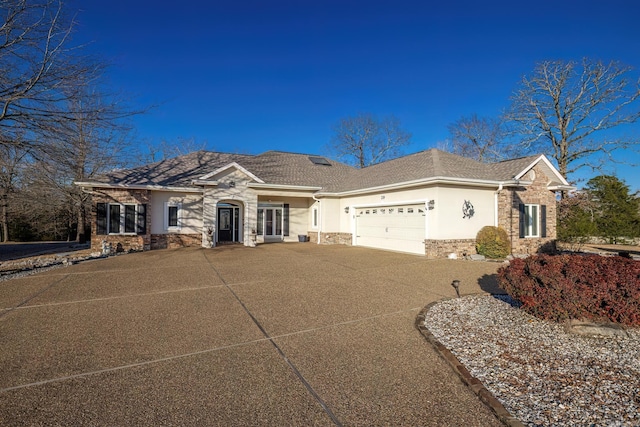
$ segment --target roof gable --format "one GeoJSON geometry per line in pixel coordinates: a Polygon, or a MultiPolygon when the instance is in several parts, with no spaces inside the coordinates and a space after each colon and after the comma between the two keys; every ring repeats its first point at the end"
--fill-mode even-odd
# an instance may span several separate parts
{"type": "Polygon", "coordinates": [[[540,165],[543,169],[545,173],[552,181],[548,184],[556,185],[560,185],[569,186],[569,184],[566,180],[544,155],[541,155],[533,161],[519,172],[519,173],[515,175],[515,179],[521,179],[532,169],[537,165],[540,165]]]}
{"type": "Polygon", "coordinates": [[[206,180],[220,176],[224,176],[229,174],[234,170],[239,171],[251,179],[259,183],[264,183],[264,181],[258,177],[236,162],[232,162],[213,171],[199,178],[201,180],[206,180]]]}

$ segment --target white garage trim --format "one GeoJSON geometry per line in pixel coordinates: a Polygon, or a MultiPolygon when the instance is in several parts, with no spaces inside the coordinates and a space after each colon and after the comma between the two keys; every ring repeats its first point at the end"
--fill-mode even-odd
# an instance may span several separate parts
{"type": "Polygon", "coordinates": [[[381,249],[405,252],[424,255],[425,251],[424,241],[426,237],[427,221],[427,208],[424,200],[402,203],[398,202],[363,205],[355,207],[352,216],[353,244],[357,246],[363,246],[381,249]]]}

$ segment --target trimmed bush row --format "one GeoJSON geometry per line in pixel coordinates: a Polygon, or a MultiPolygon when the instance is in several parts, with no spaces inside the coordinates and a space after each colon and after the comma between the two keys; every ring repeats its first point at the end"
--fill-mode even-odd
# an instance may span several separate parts
{"type": "Polygon", "coordinates": [[[499,285],[512,297],[521,302],[524,310],[539,318],[559,321],[570,319],[597,321],[607,321],[632,326],[640,326],[640,262],[620,257],[611,257],[572,255],[536,255],[523,259],[513,259],[509,266],[500,268],[498,272],[499,285]]]}

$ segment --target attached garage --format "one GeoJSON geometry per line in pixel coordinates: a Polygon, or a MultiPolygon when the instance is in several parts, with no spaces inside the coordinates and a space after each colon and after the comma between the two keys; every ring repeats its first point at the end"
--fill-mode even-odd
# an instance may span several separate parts
{"type": "Polygon", "coordinates": [[[407,204],[405,205],[394,205],[356,208],[355,229],[355,245],[425,255],[425,246],[424,242],[426,222],[425,204],[407,204]]]}

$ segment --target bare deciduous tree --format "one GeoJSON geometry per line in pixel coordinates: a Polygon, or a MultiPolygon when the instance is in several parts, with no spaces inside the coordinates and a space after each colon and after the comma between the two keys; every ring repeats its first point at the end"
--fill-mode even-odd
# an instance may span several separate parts
{"type": "Polygon", "coordinates": [[[517,133],[523,138],[521,144],[524,150],[535,147],[535,151],[549,153],[557,162],[561,174],[565,177],[585,167],[600,170],[605,162],[615,160],[614,151],[630,148],[637,143],[637,139],[622,137],[609,131],[622,125],[636,122],[640,117],[640,107],[638,100],[640,96],[640,82],[630,79],[631,68],[614,61],[607,64],[585,58],[580,64],[573,61],[545,61],[538,64],[531,76],[523,78],[519,88],[512,97],[512,105],[506,116],[516,127],[517,133]]]}
{"type": "MultiPolygon", "coordinates": [[[[98,89],[105,65],[80,54],[80,50],[70,45],[70,36],[75,23],[67,15],[64,0],[0,0],[0,120],[0,146],[13,156],[5,160],[16,159],[23,162],[21,170],[27,170],[13,200],[20,203],[12,212],[30,227],[44,228],[37,223],[55,223],[55,228],[35,236],[46,236],[83,239],[89,197],[72,183],[86,180],[107,170],[121,165],[128,129],[122,119],[145,112],[128,110],[121,97],[110,96],[98,89]],[[28,152],[28,156],[16,157],[21,150],[28,152]]],[[[3,239],[7,236],[7,197],[2,197],[3,239]]],[[[10,176],[10,168],[1,170],[4,176],[10,176]]],[[[11,180],[3,188],[12,189],[11,180]]]]}
{"type": "MultiPolygon", "coordinates": [[[[32,144],[39,139],[37,136],[42,128],[59,119],[58,111],[50,106],[65,100],[66,89],[72,88],[79,80],[81,76],[89,76],[93,64],[80,57],[69,44],[70,35],[74,25],[73,21],[65,16],[64,3],[60,0],[0,0],[3,22],[0,22],[0,87],[0,128],[7,137],[17,130],[24,133],[23,144],[32,144]]],[[[6,138],[2,144],[16,144],[17,140],[13,138],[6,138]]]]}
{"type": "Polygon", "coordinates": [[[400,156],[403,152],[403,148],[409,144],[411,139],[411,134],[403,130],[398,119],[392,116],[379,119],[371,114],[364,113],[341,119],[334,128],[334,135],[328,147],[328,151],[337,158],[344,162],[361,168],[400,156]]]}
{"type": "Polygon", "coordinates": [[[463,117],[448,126],[450,136],[450,140],[445,150],[456,154],[483,162],[501,161],[507,156],[507,149],[503,144],[506,134],[502,120],[496,118],[480,117],[475,114],[469,117],[463,117]]]}
{"type": "Polygon", "coordinates": [[[28,151],[17,144],[4,144],[0,143],[0,241],[5,242],[9,241],[9,202],[10,198],[15,191],[16,179],[18,178],[23,161],[28,154],[28,151]]]}
{"type": "Polygon", "coordinates": [[[127,155],[130,144],[128,137],[129,127],[123,119],[142,112],[126,109],[122,100],[101,93],[91,86],[80,85],[61,107],[69,117],[65,120],[59,120],[55,126],[46,130],[47,144],[42,150],[39,159],[41,165],[39,169],[40,185],[50,188],[63,195],[69,206],[70,217],[77,226],[76,240],[84,241],[85,227],[89,205],[88,195],[72,183],[85,181],[114,168],[124,166],[128,161],[127,155]]]}

